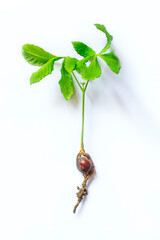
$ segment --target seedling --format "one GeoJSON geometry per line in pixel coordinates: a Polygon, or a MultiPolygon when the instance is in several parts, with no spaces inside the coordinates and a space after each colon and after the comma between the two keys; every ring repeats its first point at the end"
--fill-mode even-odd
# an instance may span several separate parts
{"type": "Polygon", "coordinates": [[[109,53],[105,53],[110,47],[113,38],[107,31],[104,25],[99,24],[95,24],[96,28],[104,33],[106,37],[107,42],[103,49],[98,54],[91,48],[85,44],[81,42],[72,42],[74,48],[77,53],[83,58],[79,60],[78,59],[67,56],[66,57],[53,55],[39,47],[32,44],[27,44],[23,45],[22,50],[22,54],[26,61],[31,64],[38,66],[42,66],[40,69],[32,74],[30,80],[30,84],[36,83],[43,79],[47,75],[51,74],[54,69],[54,63],[59,60],[63,58],[61,69],[61,78],[59,81],[60,88],[65,100],[69,100],[74,93],[73,80],[77,83],[82,93],[82,126],[81,133],[80,150],[77,156],[76,163],[78,170],[83,173],[84,179],[81,187],[77,187],[79,191],[78,191],[77,195],[78,199],[77,203],[74,208],[73,211],[75,214],[77,206],[82,202],[83,197],[87,195],[87,181],[96,169],[91,158],[89,154],[85,152],[84,147],[83,134],[84,136],[84,115],[85,95],[89,82],[101,76],[101,68],[99,64],[98,59],[99,58],[103,59],[105,62],[114,73],[118,74],[120,69],[120,63],[119,58],[115,55],[114,51],[110,51],[109,53]],[[77,73],[81,76],[81,80],[77,80],[77,73]],[[90,62],[89,66],[87,66],[86,62],[90,62]]]}

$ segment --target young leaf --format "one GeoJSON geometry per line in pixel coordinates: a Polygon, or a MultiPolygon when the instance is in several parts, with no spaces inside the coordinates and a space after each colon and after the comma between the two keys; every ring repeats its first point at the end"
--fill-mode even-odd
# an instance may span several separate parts
{"type": "Polygon", "coordinates": [[[84,72],[82,76],[83,79],[90,80],[94,80],[95,78],[99,78],[101,74],[101,69],[98,62],[97,57],[95,56],[92,61],[91,63],[84,72]]]}
{"type": "Polygon", "coordinates": [[[105,33],[105,34],[107,38],[107,43],[105,47],[104,47],[100,53],[102,53],[106,52],[107,48],[108,50],[111,44],[111,42],[113,38],[107,31],[104,25],[98,24],[94,24],[98,30],[99,30],[105,33]]]}
{"type": "Polygon", "coordinates": [[[109,66],[111,70],[117,74],[119,73],[120,68],[121,68],[119,59],[114,53],[114,51],[111,52],[107,54],[103,54],[99,55],[109,66]]]}
{"type": "Polygon", "coordinates": [[[92,58],[93,58],[94,55],[90,55],[92,56],[89,56],[81,60],[77,61],[76,66],[76,71],[82,75],[84,74],[84,73],[87,69],[86,62],[87,62],[92,58]]]}
{"type": "Polygon", "coordinates": [[[84,73],[87,69],[87,68],[86,64],[81,65],[80,67],[76,67],[76,71],[80,74],[83,75],[84,73]]]}
{"type": "Polygon", "coordinates": [[[60,88],[61,86],[61,91],[63,95],[66,100],[69,100],[73,94],[74,90],[72,77],[70,73],[66,70],[64,64],[65,66],[65,59],[62,64],[61,71],[61,78],[59,82],[60,88]]]}
{"type": "Polygon", "coordinates": [[[22,46],[22,54],[26,61],[33,65],[35,65],[40,66],[44,64],[51,59],[55,57],[55,56],[45,51],[41,48],[32,44],[26,44],[22,46]]]}
{"type": "Polygon", "coordinates": [[[54,62],[62,58],[60,57],[56,57],[49,60],[49,61],[42,66],[39,70],[32,74],[30,80],[30,84],[32,84],[38,82],[43,78],[52,72],[54,68],[53,66],[54,62]]]}
{"type": "Polygon", "coordinates": [[[94,50],[93,49],[89,47],[85,44],[81,42],[72,42],[74,48],[78,54],[84,57],[90,56],[91,55],[95,55],[96,54],[94,50]]]}
{"type": "Polygon", "coordinates": [[[76,66],[76,62],[79,61],[75,58],[72,58],[67,56],[66,58],[65,56],[64,65],[64,66],[67,72],[68,71],[70,73],[74,70],[76,66]]]}
{"type": "Polygon", "coordinates": [[[96,55],[89,55],[91,56],[87,56],[87,57],[82,59],[82,60],[77,61],[76,65],[78,69],[79,68],[82,67],[82,66],[95,56],[96,55]]]}

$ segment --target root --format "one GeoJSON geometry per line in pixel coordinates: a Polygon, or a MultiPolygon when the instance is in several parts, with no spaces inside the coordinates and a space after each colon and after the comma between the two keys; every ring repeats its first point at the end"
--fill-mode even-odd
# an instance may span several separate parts
{"type": "Polygon", "coordinates": [[[88,193],[86,185],[87,181],[93,172],[93,171],[88,172],[90,173],[86,173],[84,180],[82,184],[82,187],[81,188],[79,187],[76,188],[79,190],[76,195],[77,195],[78,199],[78,200],[75,206],[74,205],[73,213],[75,213],[78,206],[83,199],[83,197],[87,195],[88,193]]]}

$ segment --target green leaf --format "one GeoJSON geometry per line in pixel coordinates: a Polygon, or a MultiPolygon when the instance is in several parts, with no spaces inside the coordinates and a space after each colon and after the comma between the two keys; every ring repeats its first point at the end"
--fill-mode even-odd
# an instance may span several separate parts
{"type": "Polygon", "coordinates": [[[85,44],[81,42],[72,42],[74,48],[78,54],[84,57],[90,56],[91,55],[95,55],[96,54],[94,50],[93,49],[89,47],[85,44]]]}
{"type": "Polygon", "coordinates": [[[119,59],[114,53],[114,51],[111,52],[107,54],[104,54],[98,55],[107,63],[111,70],[117,74],[119,73],[120,68],[121,68],[119,59]]]}
{"type": "Polygon", "coordinates": [[[30,84],[32,84],[38,82],[43,78],[52,72],[54,68],[53,66],[54,62],[62,58],[60,57],[56,57],[52,59],[51,59],[40,68],[39,70],[32,74],[30,80],[30,84]]]}
{"type": "Polygon", "coordinates": [[[75,58],[72,58],[67,56],[66,58],[65,56],[64,65],[64,66],[67,72],[68,71],[70,73],[74,70],[76,66],[76,62],[79,61],[75,58]]]}
{"type": "Polygon", "coordinates": [[[65,66],[65,59],[62,64],[61,71],[61,78],[59,82],[60,88],[61,86],[61,91],[65,99],[68,100],[70,99],[74,92],[73,82],[71,74],[66,70],[64,64],[65,66]]]}
{"type": "Polygon", "coordinates": [[[41,48],[32,44],[26,44],[22,46],[22,54],[26,61],[33,65],[41,66],[42,65],[49,61],[51,59],[55,57],[57,57],[45,51],[41,48]]]}
{"type": "Polygon", "coordinates": [[[82,66],[92,58],[96,55],[90,55],[92,56],[87,56],[87,57],[82,59],[82,60],[77,61],[76,66],[78,68],[82,67],[82,66]]]}
{"type": "Polygon", "coordinates": [[[81,65],[80,67],[76,67],[76,71],[80,74],[83,75],[84,73],[87,69],[87,68],[86,64],[81,65]]]}
{"type": "Polygon", "coordinates": [[[82,75],[84,74],[84,73],[87,69],[86,62],[88,62],[92,57],[93,59],[93,55],[92,55],[90,56],[89,56],[81,60],[77,61],[76,66],[76,71],[82,75]]]}
{"type": "Polygon", "coordinates": [[[94,24],[98,30],[99,30],[105,33],[105,34],[107,38],[107,43],[105,47],[104,47],[100,53],[100,54],[106,52],[107,48],[108,50],[111,44],[112,39],[113,39],[112,35],[109,34],[106,29],[104,25],[98,24],[94,24]]]}
{"type": "Polygon", "coordinates": [[[94,80],[95,78],[99,78],[101,74],[101,69],[98,62],[97,57],[95,56],[92,61],[90,65],[88,66],[90,67],[87,67],[82,76],[83,79],[88,80],[94,80]]]}

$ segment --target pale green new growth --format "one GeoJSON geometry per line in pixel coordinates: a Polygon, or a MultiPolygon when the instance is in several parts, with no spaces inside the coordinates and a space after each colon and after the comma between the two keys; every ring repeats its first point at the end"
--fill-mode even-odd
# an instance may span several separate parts
{"type": "Polygon", "coordinates": [[[76,41],[72,42],[73,46],[75,50],[79,55],[83,57],[83,59],[79,60],[75,58],[69,56],[65,57],[61,57],[53,55],[39,47],[32,44],[27,44],[23,45],[22,50],[22,54],[26,61],[33,65],[42,66],[39,70],[35,72],[31,75],[30,82],[32,84],[38,82],[46,76],[52,73],[54,69],[54,62],[59,60],[63,58],[63,61],[61,69],[61,78],[59,82],[60,87],[63,95],[66,100],[70,99],[74,92],[73,81],[73,77],[82,91],[83,87],[78,80],[75,75],[75,71],[81,75],[82,79],[87,80],[87,87],[88,81],[93,80],[101,76],[101,69],[98,61],[98,57],[102,58],[107,64],[114,73],[119,73],[120,67],[120,62],[118,57],[114,53],[114,51],[104,54],[110,47],[113,38],[107,31],[104,25],[99,24],[95,24],[96,28],[101,31],[106,35],[107,42],[104,48],[98,54],[91,48],[84,43],[76,41]],[[86,65],[87,62],[90,62],[89,66],[86,65]]]}

